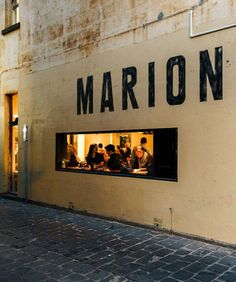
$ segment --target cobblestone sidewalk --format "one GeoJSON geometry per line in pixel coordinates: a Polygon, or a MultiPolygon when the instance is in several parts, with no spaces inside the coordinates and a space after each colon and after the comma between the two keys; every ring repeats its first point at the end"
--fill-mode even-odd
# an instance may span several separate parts
{"type": "Polygon", "coordinates": [[[174,281],[236,281],[236,251],[232,249],[218,246],[156,231],[139,228],[105,220],[81,215],[60,210],[51,209],[0,198],[0,282],[37,282],[41,281],[48,282],[59,281],[63,282],[76,281],[138,281],[142,282],[155,281],[169,282],[174,281]]]}

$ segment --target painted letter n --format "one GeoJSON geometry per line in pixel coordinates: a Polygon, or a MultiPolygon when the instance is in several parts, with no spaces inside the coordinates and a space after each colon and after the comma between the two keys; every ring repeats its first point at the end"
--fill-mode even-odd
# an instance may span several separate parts
{"type": "Polygon", "coordinates": [[[200,101],[207,101],[207,76],[209,81],[214,100],[218,100],[223,99],[223,95],[222,90],[223,86],[222,77],[222,47],[218,47],[216,48],[215,49],[215,72],[214,72],[210,59],[209,55],[208,50],[202,51],[200,53],[200,101]]]}

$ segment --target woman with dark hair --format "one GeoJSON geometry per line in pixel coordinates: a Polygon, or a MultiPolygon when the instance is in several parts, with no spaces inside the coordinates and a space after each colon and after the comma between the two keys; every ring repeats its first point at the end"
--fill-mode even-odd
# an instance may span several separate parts
{"type": "Polygon", "coordinates": [[[89,151],[86,158],[86,161],[89,166],[90,164],[92,168],[96,169],[104,166],[104,160],[103,155],[97,152],[98,150],[97,144],[91,144],[89,148],[89,151]]]}

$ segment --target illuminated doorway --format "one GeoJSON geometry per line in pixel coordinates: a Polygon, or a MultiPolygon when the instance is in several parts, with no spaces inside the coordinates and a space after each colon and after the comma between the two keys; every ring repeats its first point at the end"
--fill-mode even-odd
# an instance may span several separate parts
{"type": "Polygon", "coordinates": [[[12,193],[17,194],[18,188],[18,98],[17,94],[13,94],[11,95],[7,95],[8,115],[8,169],[8,174],[9,178],[8,185],[8,192],[12,193]]]}

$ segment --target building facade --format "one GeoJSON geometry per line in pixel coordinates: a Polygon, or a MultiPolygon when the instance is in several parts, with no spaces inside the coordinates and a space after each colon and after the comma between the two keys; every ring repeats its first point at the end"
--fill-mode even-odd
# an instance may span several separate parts
{"type": "Polygon", "coordinates": [[[112,0],[22,1],[0,0],[1,15],[0,62],[0,193],[14,193],[19,197],[108,217],[162,228],[218,241],[236,244],[236,182],[235,178],[236,158],[236,96],[236,54],[236,2],[229,0],[205,0],[172,1],[138,0],[116,1],[112,0]],[[122,159],[121,166],[113,168],[108,163],[111,155],[103,154],[103,162],[89,162],[88,153],[94,143],[106,145],[112,144],[122,156],[129,146],[132,153],[122,159]],[[143,165],[145,153],[149,158],[149,165],[143,165]],[[146,141],[145,147],[140,141],[143,137],[146,141]],[[141,158],[137,153],[140,144],[141,158]]]}

